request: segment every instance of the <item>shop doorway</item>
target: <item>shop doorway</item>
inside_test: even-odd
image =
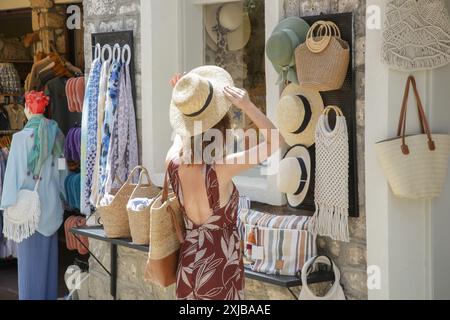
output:
[[[67,28],[66,20],[74,13],[67,9],[71,4],[66,1],[62,5],[56,0],[54,6],[47,11],[29,7],[0,10],[0,159],[3,170],[7,164],[7,156],[13,135],[21,130],[26,122],[24,118],[15,119],[11,111],[23,110],[24,102],[24,92],[32,90],[45,91],[51,98],[51,104],[48,108],[46,116],[56,121],[63,132],[67,137],[71,130],[81,126],[82,109],[69,110],[65,84],[72,78],[82,78],[85,69],[84,60],[84,31],[81,23],[80,28]],[[17,246],[0,235],[0,300],[16,300],[18,296]],[[63,224],[58,233],[59,263],[58,286],[58,296],[61,300],[69,294],[65,284],[64,275],[69,265],[78,264],[83,270],[87,265],[88,255],[82,255],[75,251],[68,250],[66,243],[66,237]],[[80,216],[79,209],[74,201],[66,201],[65,206],[64,221],[71,216]],[[53,59],[53,63],[61,68],[58,69],[50,64],[45,67],[48,72],[45,76],[36,71],[37,63],[49,57]],[[79,175],[79,159],[71,161],[66,164],[71,176]],[[80,1],[73,1],[78,8],[77,13],[83,14],[83,7]],[[68,190],[66,182],[61,191],[67,195]],[[35,82],[30,80],[34,71]],[[2,181],[5,172],[0,172]],[[0,231],[4,227],[0,224]],[[78,101],[78,106],[83,105]],[[2,184],[3,188],[9,187]]]

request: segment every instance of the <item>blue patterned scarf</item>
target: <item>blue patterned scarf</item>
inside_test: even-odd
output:
[[[36,115],[29,120],[24,129],[33,129],[34,145],[28,155],[28,170],[35,176],[40,176],[42,166],[51,154],[56,157],[60,157],[63,153],[64,140],[64,136],[55,121],[47,119],[42,115]]]

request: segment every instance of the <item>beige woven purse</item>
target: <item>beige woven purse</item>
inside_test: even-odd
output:
[[[298,79],[301,86],[319,91],[329,91],[342,89],[347,73],[350,61],[350,49],[348,43],[341,39],[341,34],[339,28],[335,23],[328,21],[317,21],[308,31],[306,42],[300,45],[295,51]]]
[[[398,129],[397,137],[389,140],[380,142],[375,145],[381,164],[386,175],[391,188],[394,194],[399,197],[411,199],[431,199],[437,197],[441,194],[446,180],[448,168],[448,163],[450,152],[450,135],[444,134],[431,134],[428,123],[417,88],[415,77],[411,76],[408,79],[405,91]],[[421,128],[421,134],[406,136],[406,119],[408,99],[411,83],[416,98]]]
[[[168,173],[166,172],[162,194],[153,202],[150,211],[150,248],[145,273],[146,280],[164,287],[168,287],[176,282],[176,273],[178,265],[179,252],[181,244],[184,242],[185,228],[182,209],[174,193],[169,191],[168,180]]]
[[[100,201],[97,207],[97,212],[100,214],[105,233],[108,238],[130,238],[131,234],[128,217],[127,206],[129,199],[137,185],[132,183],[132,178],[139,169],[146,170],[142,166],[138,166],[132,170],[127,180],[117,192],[114,196],[113,200],[107,205],[100,205]]]
[[[148,171],[144,167],[140,174],[138,183],[130,197],[127,207],[129,223],[133,244],[145,245],[149,245],[150,219],[150,207],[152,202],[160,193],[160,189],[154,185],[151,181]],[[147,184],[143,184],[143,177],[147,177]],[[141,204],[136,206],[136,198]]]

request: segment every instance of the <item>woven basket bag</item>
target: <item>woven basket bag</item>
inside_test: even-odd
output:
[[[131,234],[132,240],[134,244],[143,245],[149,245],[150,219],[150,206],[142,210],[139,211],[131,209],[129,206],[127,207],[129,223]],[[133,192],[130,197],[130,201],[137,198],[155,199],[160,192],[160,189],[151,183],[150,177],[146,169],[142,169],[139,177],[139,181]],[[142,180],[143,180],[144,175],[147,179],[148,184],[143,184]]]
[[[341,39],[340,31],[335,23],[327,21],[318,21],[312,26],[308,32],[306,42],[300,45],[295,51],[296,62],[299,84],[303,87],[319,91],[331,91],[341,89],[344,83],[347,74],[350,61],[350,49],[348,43]]]
[[[446,180],[448,169],[448,163],[450,152],[450,135],[440,134],[431,134],[428,123],[417,88],[416,82],[414,77],[410,76],[407,82],[401,112],[397,135],[397,137],[392,139],[380,142],[375,145],[376,151],[393,193],[398,197],[410,199],[431,199],[437,197],[441,194]],[[421,127],[421,134],[415,135],[406,135],[406,117],[409,92],[411,84],[413,88],[416,99]]]
[[[176,282],[176,273],[178,265],[179,252],[181,244],[184,242],[185,228],[183,213],[180,207],[178,200],[173,192],[169,193],[168,184],[168,173],[166,172],[163,191],[153,203],[150,210],[150,248],[145,273],[145,279],[163,287],[168,287]]]
[[[127,180],[117,192],[109,205],[105,206],[98,205],[97,210],[100,214],[105,233],[108,238],[130,238],[131,234],[128,217],[127,205],[130,198],[137,185],[131,183],[133,175],[140,169],[145,170],[141,165],[132,170]]]

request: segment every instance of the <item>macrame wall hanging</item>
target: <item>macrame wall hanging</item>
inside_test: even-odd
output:
[[[444,66],[450,62],[450,22],[448,12],[445,4],[443,0],[389,0],[386,9],[386,14],[385,29],[383,35],[382,59],[384,63],[395,69],[408,72],[420,70],[432,69]]]

